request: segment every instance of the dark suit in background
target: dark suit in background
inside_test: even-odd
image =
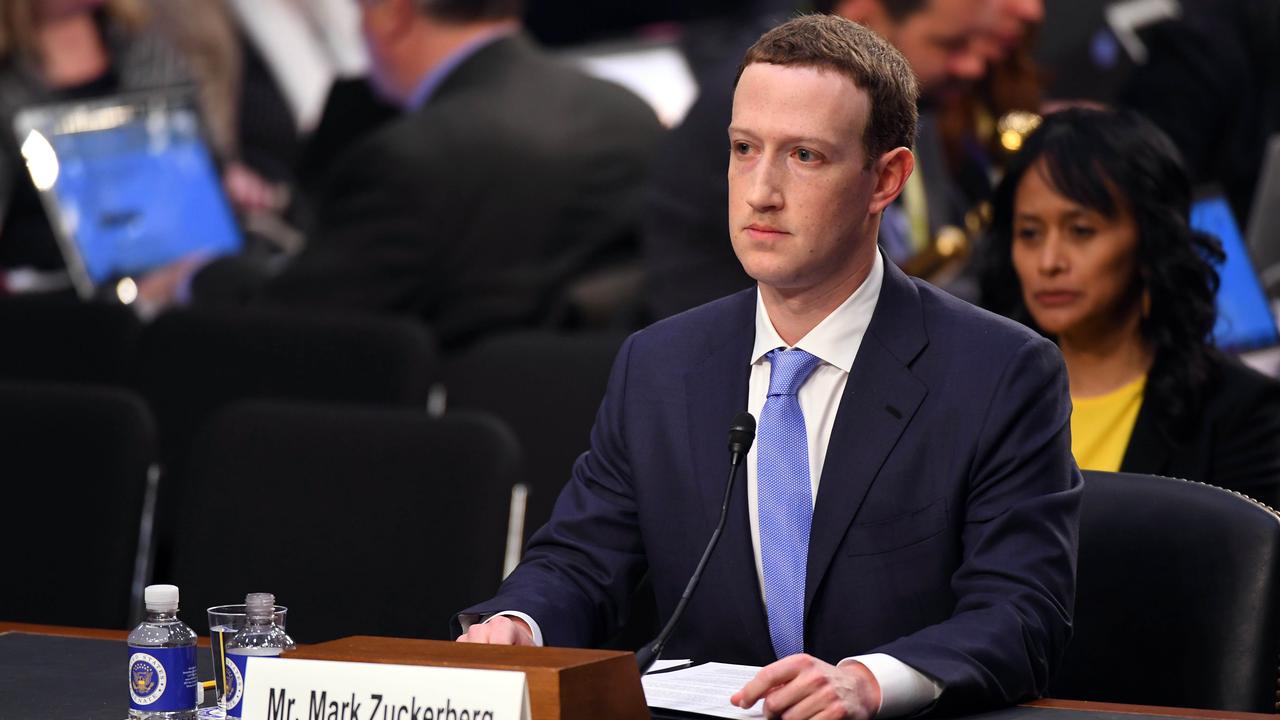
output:
[[[1247,222],[1268,137],[1280,131],[1280,8],[1275,0],[1179,0],[1180,16],[1145,27],[1138,33],[1150,57],[1135,68],[1117,103],[1137,110],[1164,129],[1181,153],[1194,184],[1221,184],[1240,223]]]
[[[1204,407],[1170,434],[1161,430],[1156,419],[1163,400],[1153,394],[1149,382],[1119,471],[1167,476],[1207,483],[1245,494],[1272,507],[1280,507],[1280,383],[1240,364],[1237,360],[1215,352],[1212,358],[1212,381],[1206,393]]]
[[[417,315],[432,325],[446,345],[458,344],[485,332],[541,322],[555,303],[558,290],[594,258],[627,236],[633,219],[633,190],[646,174],[647,160],[662,128],[650,108],[628,91],[562,66],[519,36],[499,39],[482,48],[452,71],[424,105],[373,131],[335,160],[315,199],[315,221],[306,248],[260,290],[260,300],[283,305],[380,311]]]
[[[1066,372],[1056,347],[1027,329],[969,306],[885,263],[884,283],[869,327],[855,358],[834,424],[813,514],[806,583],[805,651],[829,663],[857,654],[885,652],[943,683],[939,711],[1007,704],[1042,692],[1068,638],[1073,597],[1080,480],[1070,454]],[[539,624],[547,645],[590,646],[605,642],[627,617],[629,592],[648,571],[662,619],[669,617],[717,521],[728,465],[725,434],[732,416],[746,408],[757,296],[750,289],[663,321],[631,337],[620,352],[592,434],[591,451],[580,458],[550,522],[532,538],[523,561],[491,600],[463,612],[477,616],[503,611],[525,611]],[[665,655],[763,666],[775,660],[753,558],[744,481],[734,487],[725,531]]]
[[[733,252],[726,223],[728,147],[728,134],[736,73],[744,52],[762,33],[778,24],[777,18],[765,17],[704,30],[697,54],[690,54],[700,92],[680,125],[667,134],[656,153],[652,177],[644,189],[645,210],[641,218],[641,243],[646,273],[644,301],[647,316],[654,319],[664,318],[754,285]]]

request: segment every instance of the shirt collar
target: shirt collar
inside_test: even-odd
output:
[[[861,285],[849,297],[792,347],[801,349],[838,368],[847,373],[851,371],[854,357],[873,315],[883,281],[884,269],[882,253],[877,249],[871,270]],[[789,347],[775,329],[757,288],[757,307],[755,321],[755,342],[751,358],[752,365],[761,361],[768,352],[780,347]]]
[[[428,102],[448,76],[460,65],[488,45],[500,39],[514,34],[516,30],[510,27],[500,27],[479,35],[456,49],[433,67],[420,81],[408,98],[407,107],[412,110],[420,108]]]

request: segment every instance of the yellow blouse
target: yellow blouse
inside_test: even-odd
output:
[[[1071,419],[1072,451],[1078,465],[1082,469],[1118,472],[1128,445],[1141,405],[1147,378],[1145,374],[1133,381],[1104,395],[1082,398],[1072,397],[1073,409]]]

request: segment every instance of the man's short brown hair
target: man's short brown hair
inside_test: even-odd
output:
[[[899,51],[876,33],[852,21],[831,15],[814,14],[795,18],[765,33],[747,52],[738,70],[735,86],[746,68],[753,63],[810,67],[835,71],[851,79],[858,88],[867,92],[870,100],[870,115],[863,139],[868,165],[885,153],[897,147],[912,147],[916,136],[918,85],[912,69]]]

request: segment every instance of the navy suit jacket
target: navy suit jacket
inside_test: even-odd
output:
[[[807,566],[805,651],[830,663],[855,654],[885,652],[940,681],[945,688],[935,711],[965,710],[1013,702],[1042,693],[1068,639],[1073,602],[1081,478],[1070,455],[1068,390],[1064,365],[1056,346],[1025,328],[962,302],[887,265],[882,291],[841,400],[816,498]],[[494,598],[463,613],[526,612],[539,623],[548,646],[591,646],[605,641],[626,617],[630,591],[649,572],[661,618],[669,617],[718,519],[728,468],[727,429],[733,416],[746,408],[756,293],[750,289],[663,321],[632,336],[621,349],[591,436],[591,449],[580,458],[549,522],[532,537],[523,560]],[[760,665],[774,660],[749,535],[745,481],[734,487],[726,530],[664,655]]]

